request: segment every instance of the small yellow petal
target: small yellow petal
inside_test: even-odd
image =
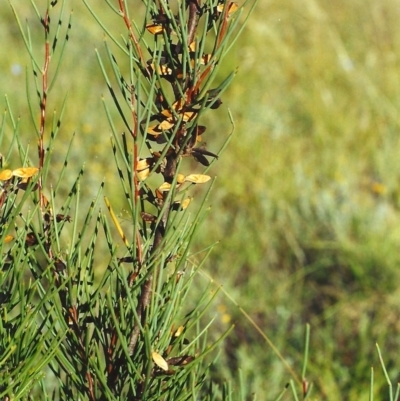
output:
[[[162,130],[167,130],[173,127],[174,126],[174,122],[173,124],[169,119],[165,119],[167,120],[162,121],[158,126],[159,129]]]
[[[199,174],[192,174],[187,176],[186,176],[185,180],[186,182],[190,182],[198,184],[200,184],[208,182],[211,178],[210,176]]]
[[[38,168],[34,167],[27,167],[25,168],[19,168],[13,171],[12,174],[13,175],[22,178],[29,178],[36,174],[39,170]]]
[[[156,352],[152,352],[152,358],[155,364],[159,367],[165,371],[168,371],[168,364],[164,358],[158,353]]]
[[[184,326],[181,325],[181,327],[180,325],[174,334],[174,337],[179,337],[181,335],[184,330]]]
[[[149,163],[147,159],[141,159],[137,162],[137,166],[136,167],[138,171],[144,170],[149,168],[150,167]]]
[[[161,111],[161,114],[166,117],[169,118],[173,117],[172,116],[172,114],[170,110],[169,109],[165,109]]]
[[[230,15],[237,11],[238,7],[239,8],[237,3],[231,2],[229,3],[228,4],[228,15]],[[224,10],[225,6],[225,4],[221,4],[217,6],[217,10],[218,12],[222,12]]]
[[[10,179],[13,175],[11,170],[7,169],[0,172],[0,180],[2,181],[6,181]]]
[[[181,202],[181,208],[184,210],[188,207],[192,200],[192,198],[187,198]]]
[[[162,192],[169,191],[171,188],[171,184],[167,182],[164,182],[158,189],[158,191]]]
[[[4,243],[8,243],[12,241],[14,238],[12,235],[7,235],[4,240]]]
[[[156,24],[148,24],[147,26],[146,24],[146,28],[151,34],[156,35],[162,33],[164,29],[162,25]]]
[[[177,183],[180,184],[184,182],[185,180],[185,176],[182,174],[178,174],[177,177]]]
[[[186,122],[191,120],[195,117],[197,113],[193,112],[185,112],[183,115],[183,121]]]
[[[139,180],[139,181],[143,181],[148,177],[150,173],[150,169],[148,168],[137,172],[137,176]]]

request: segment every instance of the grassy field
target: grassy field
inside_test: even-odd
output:
[[[220,74],[238,67],[237,77],[224,97],[224,105],[218,111],[220,118],[207,121],[210,131],[208,147],[217,149],[230,132],[229,107],[235,120],[235,133],[227,149],[211,172],[217,179],[210,203],[212,207],[196,241],[198,251],[219,240],[204,268],[249,314],[300,376],[306,323],[312,326],[307,380],[315,385],[311,399],[338,400],[368,399],[371,365],[375,370],[375,394],[378,400],[387,394],[387,385],[380,366],[375,344],[379,343],[391,380],[398,381],[397,353],[400,347],[400,252],[400,134],[400,33],[398,26],[400,7],[395,0],[338,0],[334,2],[326,0],[261,0]],[[89,201],[104,176],[107,192],[113,192],[115,170],[110,170],[109,128],[99,98],[107,92],[95,58],[94,47],[102,48],[102,34],[79,1],[75,0],[71,45],[63,64],[63,73],[49,100],[58,108],[65,93],[69,89],[69,100],[62,133],[66,147],[72,133],[76,136],[72,164],[86,164],[86,195]],[[235,330],[225,343],[215,374],[222,378],[236,377],[239,367],[249,393],[256,393],[259,400],[274,400],[291,377],[277,356],[233,303],[221,293],[216,306],[218,318],[214,329],[218,331],[235,321]],[[0,92],[7,93],[14,112],[21,117],[21,136],[32,143],[32,156],[36,145],[34,135],[27,131],[29,120],[25,92],[25,66],[28,61],[10,9],[4,6],[0,34],[2,41]],[[32,11],[21,7],[21,17],[29,17]],[[31,26],[33,36],[39,30]]]

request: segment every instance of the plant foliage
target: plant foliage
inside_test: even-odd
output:
[[[23,24],[14,1],[10,2],[31,62],[27,70],[27,95],[32,128],[37,140],[37,157],[22,141],[18,122],[7,99],[0,134],[0,146],[8,137],[9,150],[1,155],[0,230],[1,241],[0,302],[0,398],[6,400],[29,399],[93,400],[148,400],[233,399],[230,385],[215,387],[209,379],[210,354],[224,337],[216,341],[208,341],[208,326],[201,319],[212,300],[207,287],[199,302],[189,302],[196,269],[189,267],[190,246],[197,227],[205,216],[205,199],[196,212],[191,212],[194,187],[212,181],[206,171],[218,157],[218,153],[207,149],[203,139],[207,129],[201,122],[202,115],[220,107],[222,94],[235,73],[215,84],[219,67],[237,35],[242,8],[228,0],[170,2],[148,0],[135,6],[123,0],[105,2],[109,12],[117,16],[122,34],[117,37],[98,15],[90,2],[82,0],[105,34],[104,51],[95,52],[115,109],[103,99],[112,134],[109,162],[116,165],[115,178],[121,185],[125,205],[129,215],[129,229],[122,225],[102,184],[87,210],[81,208],[81,188],[85,186],[83,166],[69,191],[62,184],[71,170],[70,159],[74,150],[73,135],[59,171],[55,171],[54,151],[59,145],[58,135],[63,126],[67,95],[58,112],[50,112],[49,103],[53,93],[61,90],[56,81],[63,75],[62,62],[69,46],[79,46],[72,39],[73,23],[68,0],[30,1],[37,19],[32,26],[42,30],[43,43],[36,42],[31,23]],[[141,19],[130,18],[138,7],[143,11]],[[108,212],[102,210],[103,198]],[[196,305],[188,311],[186,304]]]

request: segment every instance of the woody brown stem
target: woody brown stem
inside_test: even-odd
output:
[[[145,282],[143,286],[137,309],[137,314],[139,322],[135,325],[130,336],[128,350],[130,355],[132,355],[138,340],[140,332],[140,324],[144,324],[143,320],[146,308],[149,306],[150,300],[151,290],[154,278],[157,277],[158,271],[156,266],[155,270]],[[153,257],[159,250],[160,245],[163,239],[170,211],[170,205],[167,204],[159,226],[156,230],[155,236],[151,253]],[[174,153],[167,157],[167,164],[164,173],[164,178],[166,182],[172,182],[174,175],[175,177],[177,164],[179,156]],[[165,193],[164,198],[164,202],[170,202],[167,198],[169,193]]]
[[[188,45],[189,45],[193,42],[198,22],[199,18],[198,12],[199,8],[199,4],[198,4],[197,0],[190,0],[189,5],[189,11],[188,32]]]

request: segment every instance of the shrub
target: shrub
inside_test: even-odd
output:
[[[206,173],[220,153],[206,148],[203,139],[208,133],[202,122],[202,115],[220,107],[223,92],[234,76],[233,72],[223,79],[217,76],[220,65],[238,34],[242,8],[230,1],[194,1],[172,3],[145,1],[137,8],[122,0],[107,2],[106,23],[88,1],[83,1],[105,35],[104,50],[95,53],[114,108],[103,98],[104,107],[111,131],[111,149],[104,157],[108,173],[115,164],[115,173],[107,175],[112,185],[119,181],[121,192],[109,193],[107,181],[100,184],[92,201],[86,203],[84,198],[94,191],[85,179],[83,164],[72,181],[77,155],[74,134],[65,149],[62,130],[68,126],[66,107],[72,101],[65,96],[54,113],[48,105],[74,77],[62,69],[70,47],[85,45],[74,40],[73,20],[66,0],[37,3],[32,0],[31,5],[36,22],[23,25],[16,4],[10,3],[30,59],[27,75],[27,102],[31,120],[22,124],[37,135],[37,157],[33,152],[8,99],[0,131],[2,148],[0,181],[1,289],[0,395],[1,399],[135,400],[233,399],[229,385],[214,387],[208,373],[215,349],[229,330],[218,340],[209,341],[207,334],[210,323],[201,319],[213,299],[206,287],[200,300],[193,300],[193,281],[202,261],[193,263],[190,250],[192,239],[205,216],[210,184],[202,203],[192,202],[194,187],[213,180]],[[112,202],[122,204],[130,224],[122,224]],[[117,37],[112,26],[124,32]]]

